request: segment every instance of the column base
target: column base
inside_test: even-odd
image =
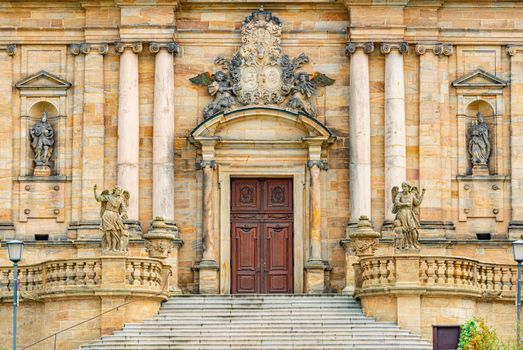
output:
[[[320,260],[316,261],[308,261],[305,267],[306,273],[306,284],[305,288],[307,293],[312,294],[321,294],[325,292],[325,267],[324,263]]]
[[[215,260],[202,260],[195,268],[199,270],[199,294],[219,294],[219,285],[218,274],[219,266]]]
[[[132,239],[141,239],[142,237],[143,231],[140,222],[137,220],[125,220],[124,223],[127,227],[129,234],[129,238]]]

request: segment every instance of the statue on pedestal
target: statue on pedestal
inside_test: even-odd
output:
[[[36,167],[34,173],[35,176],[49,176],[51,172],[50,171],[49,161],[53,153],[54,137],[54,130],[47,120],[48,116],[48,112],[43,112],[42,118],[30,129],[31,141],[31,146],[34,152],[34,156]]]
[[[468,151],[471,157],[471,161],[473,166],[473,175],[489,175],[488,170],[488,162],[491,151],[491,145],[489,139],[489,131],[487,123],[485,123],[482,115],[479,111],[476,115],[477,120],[472,123],[470,127],[470,137],[468,145]]]
[[[99,196],[97,193],[97,186],[95,183],[94,188],[94,196],[97,201],[101,203],[101,209],[100,213],[101,219],[101,224],[100,229],[102,232],[102,250],[107,253],[126,253],[127,250],[129,234],[126,226],[124,225],[123,220],[127,219],[127,207],[128,209],[130,195],[128,191],[123,191],[120,187],[116,186],[111,193],[107,190],[104,190]]]
[[[396,248],[401,250],[410,249],[419,249],[418,238],[419,235],[418,230],[420,226],[419,219],[419,207],[424,198],[425,189],[423,189],[420,195],[418,188],[411,185],[404,181],[401,186],[402,190],[401,192],[397,186],[392,187],[392,193],[393,205],[392,212],[396,214],[394,222],[394,231],[396,235],[395,244]]]

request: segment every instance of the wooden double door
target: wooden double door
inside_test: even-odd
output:
[[[231,259],[232,293],[293,293],[293,190],[292,179],[276,178],[237,178],[231,180]]]

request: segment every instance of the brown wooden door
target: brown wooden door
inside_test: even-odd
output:
[[[293,289],[293,212],[292,179],[268,178],[264,179],[231,179],[231,238],[232,246],[231,259],[232,281],[232,293],[291,293]]]

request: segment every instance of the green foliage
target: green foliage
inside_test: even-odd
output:
[[[497,335],[495,331],[487,326],[483,320],[472,319],[466,322],[461,328],[459,343],[457,350],[523,350],[523,346],[518,346],[514,343],[504,343]]]

